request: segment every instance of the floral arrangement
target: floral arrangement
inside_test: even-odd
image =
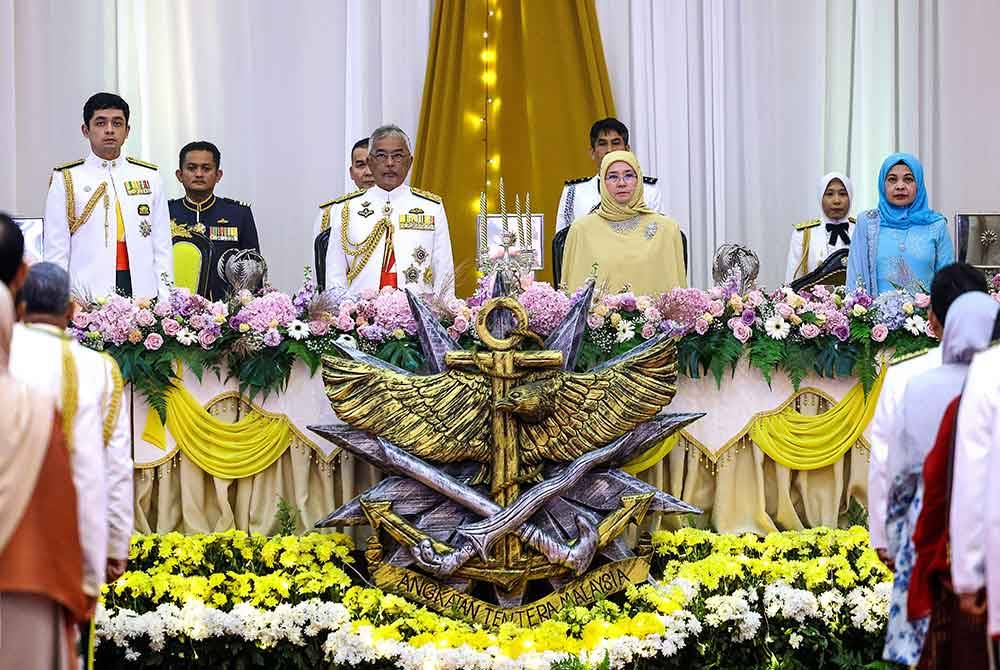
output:
[[[339,289],[319,293],[307,269],[303,287],[292,296],[268,289],[255,295],[243,290],[230,303],[210,302],[183,289],[173,289],[167,300],[130,300],[117,296],[95,300],[75,315],[71,331],[85,345],[111,353],[118,361],[126,379],[136,385],[158,411],[166,411],[162,395],[175,376],[175,361],[180,361],[200,375],[205,366],[239,379],[241,391],[252,395],[283,390],[296,359],[304,361],[314,373],[323,355],[335,352],[337,346],[358,347],[403,369],[416,370],[424,363],[405,292],[390,288],[353,295]],[[874,298],[861,291],[817,287],[797,293],[786,287],[771,292],[755,289],[741,293],[733,282],[708,289],[676,289],[658,296],[638,296],[629,292],[595,295],[589,311],[588,322],[577,365],[582,370],[615,356],[662,332],[677,337],[681,373],[693,378],[711,373],[720,385],[725,372],[745,359],[770,381],[774,372],[784,372],[796,387],[810,371],[823,376],[856,376],[869,389],[877,373],[877,357],[883,353],[903,354],[935,345],[928,323],[929,296],[895,291]],[[582,296],[581,289],[570,295],[545,283],[524,279],[518,299],[528,312],[528,328],[542,337],[549,335]],[[469,300],[424,296],[452,337],[464,348],[480,346],[473,324],[491,289],[486,277]],[[1000,286],[994,279],[994,295]]]
[[[135,536],[132,543],[130,571],[106,590],[96,618],[98,667],[145,667],[170,662],[208,667],[462,668],[672,668],[705,667],[748,668],[877,667],[888,606],[889,576],[870,549],[865,529],[822,529],[757,536],[718,535],[693,528],[653,535],[657,583],[638,586],[588,607],[570,606],[536,627],[522,628],[508,623],[489,630],[442,615],[350,579],[349,541],[339,534],[266,537],[235,531],[210,535]]]

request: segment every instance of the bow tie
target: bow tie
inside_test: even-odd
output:
[[[849,245],[851,240],[848,234],[849,226],[849,222],[844,222],[840,223],[826,223],[825,226],[829,236],[828,244],[834,247],[837,243],[838,239],[843,242],[844,245]]]

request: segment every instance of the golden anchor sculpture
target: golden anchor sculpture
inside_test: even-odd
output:
[[[429,375],[410,373],[354,349],[323,359],[323,377],[330,404],[346,426],[310,427],[315,432],[382,469],[389,477],[320,521],[318,527],[369,523],[375,530],[366,553],[376,585],[447,612],[456,611],[483,623],[543,616],[569,598],[579,604],[648,578],[648,556],[637,556],[620,537],[630,523],[639,524],[647,513],[700,512],[617,468],[703,415],[699,414],[660,414],[676,393],[676,348],[673,340],[662,334],[587,372],[573,372],[593,291],[591,285],[546,342],[527,330],[528,314],[516,299],[504,296],[503,279],[496,277],[494,295],[479,311],[475,330],[483,347],[465,352],[452,340],[425,302],[408,293]],[[479,599],[488,584],[495,604]],[[532,339],[542,343],[540,351],[523,347]]]

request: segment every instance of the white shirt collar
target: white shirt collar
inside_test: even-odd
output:
[[[374,202],[386,202],[393,203],[410,195],[411,192],[408,186],[404,183],[391,191],[387,191],[376,185],[372,186],[366,193]]]
[[[120,153],[117,159],[109,160],[104,159],[98,156],[91,150],[91,151],[85,160],[87,164],[103,169],[116,169],[121,167],[125,162],[125,158]]]

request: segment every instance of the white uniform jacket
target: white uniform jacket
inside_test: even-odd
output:
[[[321,205],[319,229],[330,226],[331,232],[326,261],[326,288],[344,287],[357,294],[365,289],[379,290],[385,246],[385,234],[379,235],[374,241],[370,237],[381,219],[386,218],[391,223],[398,289],[409,288],[418,293],[433,292],[453,297],[455,283],[452,247],[445,209],[439,196],[401,184],[390,193],[376,186],[364,191],[357,191]],[[370,250],[368,257],[353,254],[367,246]]]
[[[556,215],[556,232],[570,225],[573,221],[594,211],[599,205],[601,201],[599,187],[599,175],[594,177],[567,180],[562,191]],[[643,180],[644,200],[647,207],[657,212],[662,213],[660,192],[656,186],[657,178],[644,175]]]
[[[887,371],[872,420],[870,434],[870,457],[868,477],[868,502],[870,541],[874,548],[888,548],[886,521],[889,484],[887,473],[890,450],[900,443],[902,432],[902,400],[907,383],[916,376],[941,365],[941,351],[939,346],[926,352],[891,365]]]
[[[110,161],[102,159],[91,152],[86,158],[57,168],[53,172],[45,206],[43,232],[43,252],[45,260],[57,263],[68,271],[74,288],[96,298],[113,293],[116,285],[117,223],[115,201],[120,202],[134,297],[165,297],[173,277],[173,266],[170,221],[167,202],[157,167],[133,158],[120,157]]]
[[[88,594],[97,595],[104,580],[107,558],[127,558],[133,523],[133,469],[128,412],[117,366],[111,358],[83,347],[52,326],[18,324],[14,329],[9,367],[15,377],[37,390],[54,396],[64,421],[72,420],[72,429],[66,433],[78,503],[78,517],[84,563],[84,587]],[[64,375],[64,356],[67,352],[72,358],[71,375]],[[66,406],[75,402],[75,409]]]
[[[833,245],[829,244],[829,233],[826,229],[825,222],[819,219],[814,219],[796,224],[790,239],[787,260],[785,279],[786,283],[805,275],[817,268],[830,254],[842,248],[849,248],[850,242],[844,243],[842,239],[838,237]],[[848,234],[849,238],[853,236],[856,222],[855,218],[851,217],[847,221],[849,225]]]

